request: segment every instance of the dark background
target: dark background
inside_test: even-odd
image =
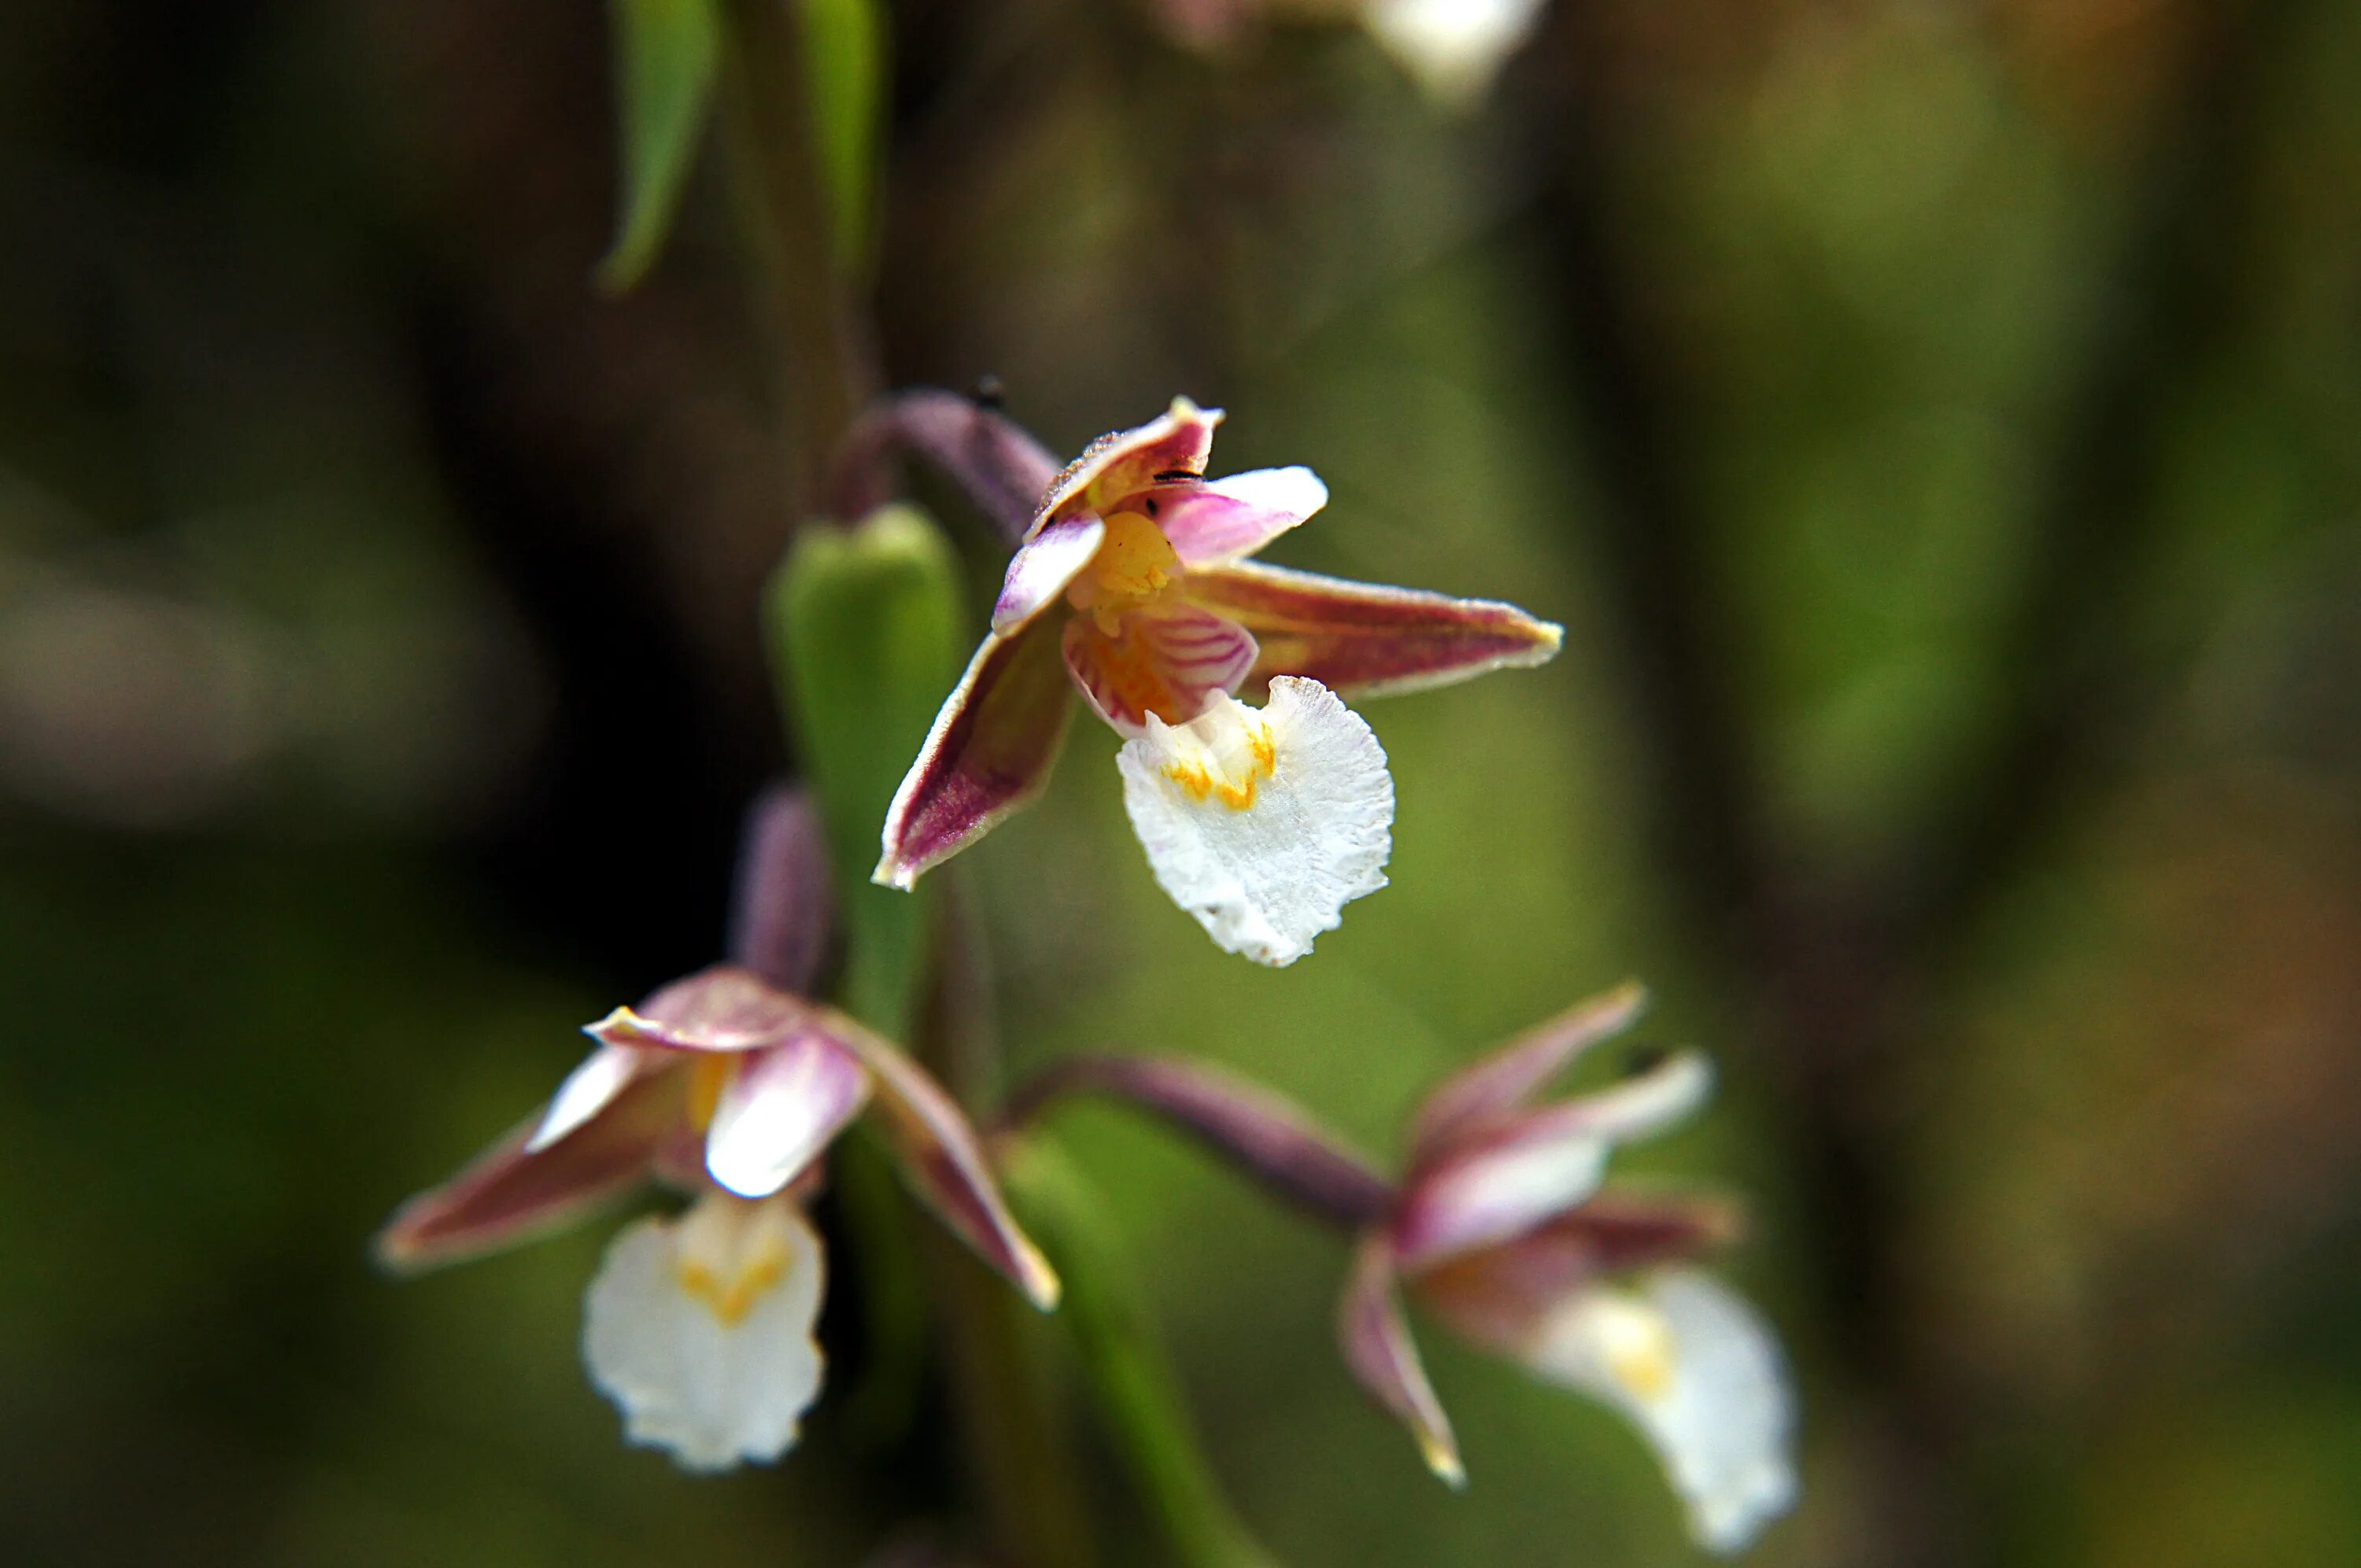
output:
[[[1805,1502],[1759,1562],[2287,1564],[2361,1561],[2361,10],[2327,0],[1617,0],[1564,8],[1483,105],[1440,113],[1354,27],[1280,18],[1208,57],[1175,47],[1142,5],[900,4],[875,335],[891,382],[1005,380],[1011,411],[1065,452],[1185,392],[1232,411],[1214,467],[1309,462],[1335,498],[1275,561],[1516,600],[1569,627],[1555,665],[1368,707],[1401,795],[1391,885],[1284,975],[1218,955],[1143,872],[1099,729],[1080,727],[1049,801],[972,855],[1016,1065],[1104,1043],[1201,1052],[1268,1078],[1382,1150],[1422,1083],[1493,1039],[1631,972],[1660,995],[1649,1037],[1711,1047],[1726,1088],[1703,1124],[1625,1163],[1729,1184],[1755,1215],[1729,1267],[1787,1336],[1805,1393]],[[711,160],[651,282],[620,302],[593,289],[616,184],[606,25],[591,0],[116,5],[17,0],[0,14],[0,1555],[33,1563],[851,1563],[909,1528],[961,1539],[937,1394],[915,1435],[862,1429],[858,1336],[832,1316],[839,1383],[785,1465],[711,1482],[622,1446],[573,1348],[602,1229],[408,1286],[373,1272],[365,1242],[384,1214],[534,1103],[581,1048],[577,1025],[714,954],[740,803],[787,758],[762,671],[755,596],[794,525],[801,465],[778,420]],[[1240,1508],[1290,1563],[1669,1563],[1692,1555],[1650,1457],[1612,1416],[1426,1332],[1476,1484],[1448,1497],[1350,1387],[1328,1344],[1343,1251],[1137,1124],[1083,1111],[1062,1124],[1117,1208]],[[974,519],[935,494],[973,554],[978,608],[998,565]]]

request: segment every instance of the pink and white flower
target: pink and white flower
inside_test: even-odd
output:
[[[800,800],[769,801],[752,834],[737,940],[739,962],[708,968],[587,1026],[597,1046],[542,1112],[445,1183],[406,1202],[378,1240],[379,1256],[405,1271],[482,1254],[560,1226],[653,1178],[692,1195],[684,1213],[639,1219],[617,1235],[588,1295],[583,1350],[593,1380],[623,1410],[631,1441],[664,1447],[686,1468],[709,1470],[775,1458],[795,1442],[801,1415],[818,1393],[824,1361],[812,1335],[825,1280],[821,1243],[802,1212],[828,1144],[867,1107],[880,1110],[910,1185],[980,1255],[1045,1310],[1056,1302],[1058,1279],[1004,1205],[976,1133],[947,1092],[903,1053],[843,1014],[801,996],[824,947],[825,875],[816,825]]]
[[[1642,1000],[1630,985],[1570,1011],[1438,1086],[1417,1113],[1406,1174],[1390,1183],[1290,1102],[1186,1058],[1098,1056],[1067,1058],[1033,1080],[1011,1103],[1021,1121],[1077,1092],[1118,1097],[1180,1126],[1293,1204],[1358,1234],[1337,1321],[1347,1366],[1370,1395],[1409,1429],[1431,1469],[1455,1486],[1466,1481],[1458,1444],[1410,1333],[1404,1300],[1415,1300],[1466,1339],[1521,1362],[1539,1377],[1604,1401],[1641,1429],[1687,1506],[1692,1536],[1714,1552],[1739,1551],[1793,1503],[1795,1398],[1773,1333],[1752,1307],[1694,1264],[1737,1231],[1731,1211],[1709,1198],[1601,1190],[1612,1148],[1665,1129],[1693,1113],[1710,1092],[1710,1072],[1694,1051],[1665,1056],[1602,1091],[1537,1106],[1532,1098],[1578,1053],[1630,1025]]]
[[[1246,559],[1324,506],[1327,488],[1307,467],[1266,468],[1212,481],[1202,477],[1220,414],[1180,399],[1157,421],[1103,437],[1050,483],[1007,571],[991,626],[890,806],[875,880],[905,888],[1038,795],[1062,741],[1075,688],[1119,735],[1126,806],[1160,883],[1225,948],[1276,966],[1291,962],[1338,921],[1344,904],[1383,886],[1394,797],[1381,747],[1338,696],[1417,689],[1554,656],[1562,630],[1510,605],[1363,584],[1257,565]]]
[[[1455,1441],[1411,1340],[1400,1299],[1404,1289],[1463,1337],[1519,1361],[1542,1378],[1591,1396],[1624,1414],[1653,1446],[1688,1510],[1692,1537],[1712,1552],[1740,1551],[1795,1501],[1794,1394],[1774,1335],[1758,1312],[1691,1261],[1735,1233],[1735,1219],[1722,1203],[1690,1196],[1621,1194],[1599,1189],[1613,1147],[1663,1131],[1695,1112],[1710,1091],[1710,1071],[1696,1053],[1673,1054],[1604,1091],[1538,1107],[1530,1101],[1576,1054],[1629,1025],[1643,999],[1628,986],[1571,1011],[1439,1086],[1418,1113],[1408,1171],[1383,1222],[1365,1231],[1339,1315],[1340,1340],[1349,1365],[1370,1394],[1409,1427],[1431,1467],[1455,1485],[1463,1476]]]

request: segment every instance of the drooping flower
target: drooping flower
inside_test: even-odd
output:
[[[1625,1415],[1653,1444],[1687,1508],[1692,1535],[1712,1551],[1738,1551],[1794,1501],[1794,1397],[1774,1337],[1759,1314],[1694,1263],[1736,1233],[1728,1206],[1693,1195],[1600,1190],[1612,1147],[1664,1130],[1697,1109],[1710,1091],[1710,1071],[1697,1053],[1673,1054],[1601,1091],[1536,1107],[1532,1098],[1580,1051],[1628,1026],[1642,1003],[1637,987],[1627,987],[1576,1008],[1440,1085],[1418,1112],[1406,1175],[1389,1183],[1289,1102],[1202,1065],[1180,1058],[1095,1056],[1066,1058],[1016,1094],[1010,1114],[1022,1121],[1070,1094],[1093,1092],[1124,1099],[1187,1130],[1292,1203],[1359,1235],[1337,1320],[1341,1347],[1354,1376],[1411,1432],[1430,1467],[1455,1486],[1466,1481],[1457,1443],[1409,1332],[1405,1294],[1467,1340],[1519,1361],[1541,1378],[1593,1397]]]
[[[1536,1108],[1530,1100],[1578,1052],[1630,1025],[1642,998],[1629,986],[1567,1013],[1438,1087],[1416,1120],[1409,1168],[1385,1221],[1365,1232],[1339,1314],[1339,1334],[1349,1366],[1372,1395],[1411,1429],[1433,1469],[1455,1484],[1462,1475],[1455,1442],[1411,1341],[1399,1299],[1402,1288],[1465,1338],[1517,1360],[1541,1377],[1597,1398],[1625,1414],[1653,1444],[1687,1507],[1694,1539],[1717,1552],[1740,1550],[1795,1500],[1793,1393],[1773,1333],[1752,1306],[1690,1263],[1736,1230],[1726,1206],[1699,1197],[1601,1192],[1599,1185],[1613,1146],[1660,1132],[1694,1113],[1710,1091],[1710,1074],[1700,1056],[1677,1053],[1606,1091]]]
[[[1542,663],[1557,651],[1562,631],[1510,605],[1345,581],[1255,564],[1246,559],[1324,506],[1326,487],[1303,466],[1202,477],[1219,413],[1179,400],[1157,421],[1103,437],[1050,484],[1010,565],[986,635],[888,810],[875,880],[905,888],[1038,795],[1063,740],[1073,686],[1126,741],[1119,756],[1127,808],[1159,883],[1225,948],[1276,966],[1293,961],[1338,920],[1344,904],[1383,885],[1394,799],[1382,749],[1339,697],[1442,685],[1499,667]]]
[[[686,1468],[708,1470],[775,1458],[794,1442],[802,1412],[818,1394],[823,1360],[813,1336],[825,1276],[819,1239],[802,1213],[826,1146],[870,1103],[881,1109],[910,1183],[950,1228],[1040,1307],[1054,1305],[1058,1280],[1004,1206],[974,1131],[947,1092],[904,1054],[841,1014],[803,997],[826,943],[826,870],[816,822],[800,798],[778,795],[758,807],[741,879],[734,959],[675,982],[587,1027],[598,1046],[538,1114],[447,1182],[406,1202],[379,1239],[379,1255],[397,1268],[415,1269],[484,1253],[547,1231],[653,1178],[692,1196],[684,1213],[640,1219],[618,1234],[587,1297],[583,1351],[594,1382],[621,1408],[631,1441],[664,1447]]]

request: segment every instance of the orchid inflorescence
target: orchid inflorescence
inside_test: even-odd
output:
[[[1389,1181],[1286,1100],[1186,1058],[1091,1055],[1057,1062],[1012,1096],[992,1139],[915,1058],[816,996],[832,940],[828,856],[811,803],[775,790],[751,812],[729,958],[587,1026],[597,1046],[537,1114],[446,1183],[410,1201],[379,1238],[380,1255],[407,1269],[482,1253],[573,1221],[650,1180],[680,1193],[686,1207],[623,1227],[588,1292],[583,1348],[592,1379],[623,1411],[628,1435],[702,1471],[779,1457],[819,1390],[823,1245],[807,1215],[831,1141],[873,1106],[909,1184],[954,1234],[1037,1307],[1055,1308],[1060,1281],[1002,1195],[993,1157],[1073,1093],[1115,1096],[1187,1129],[1279,1196],[1354,1238],[1337,1328],[1347,1367],[1447,1481],[1465,1483],[1459,1446],[1406,1327],[1405,1296],[1462,1337],[1623,1412],[1657,1449],[1702,1545],[1734,1551],[1793,1501],[1793,1399],[1773,1336],[1752,1308],[1694,1265],[1736,1232],[1720,1201],[1603,1187],[1612,1151],[1695,1113],[1712,1084],[1701,1055],[1664,1055],[1602,1091],[1541,1105],[1534,1099],[1577,1055],[1631,1025],[1642,1000],[1633,986],[1586,1003],[1443,1082],[1416,1112],[1401,1177]],[[1441,685],[1554,656],[1561,632],[1510,605],[1322,577],[1247,559],[1324,506],[1326,487],[1303,466],[1204,477],[1219,413],[1179,399],[1157,420],[1102,438],[1062,471],[992,409],[923,391],[881,402],[849,436],[835,490],[847,512],[876,505],[895,450],[926,455],[963,486],[1016,544],[990,626],[884,814],[876,882],[905,889],[1041,793],[1077,696],[1123,740],[1116,757],[1126,809],[1157,881],[1225,949],[1271,966],[1295,962],[1352,901],[1384,885],[1395,793],[1383,749],[1343,698]]]

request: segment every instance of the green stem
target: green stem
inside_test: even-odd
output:
[[[945,1321],[950,1365],[969,1464],[1001,1561],[1026,1568],[1087,1568],[1097,1561],[1069,1431],[1058,1415],[1038,1364],[1032,1309],[966,1250],[938,1232],[928,1251],[930,1271]],[[914,1040],[915,1053],[973,1113],[996,1089],[996,1057],[980,932],[956,885],[941,871],[931,957],[933,980]]]
[[[1072,1341],[1104,1423],[1138,1489],[1165,1529],[1174,1557],[1187,1568],[1277,1568],[1278,1561],[1256,1540],[1230,1505],[1206,1456],[1150,1314],[1134,1289],[1120,1245],[1086,1179],[1050,1143],[1036,1135],[1005,1142],[1001,1152],[1004,1183],[1028,1232],[1044,1249],[1065,1285],[1059,1317]]]

